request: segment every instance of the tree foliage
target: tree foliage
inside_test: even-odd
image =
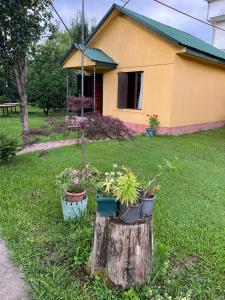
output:
[[[72,18],[71,23],[70,30],[71,32],[73,37],[73,41],[77,43],[82,43],[82,12],[78,10],[76,15]],[[95,27],[96,23],[96,19],[94,18],[91,19],[91,21],[90,23],[86,15],[84,18],[84,40],[86,40],[88,36],[92,33]]]
[[[78,10],[77,14],[72,19],[70,29],[73,37],[71,37],[67,31],[57,32],[49,39],[37,46],[35,54],[31,58],[28,65],[28,81],[27,88],[29,101],[36,104],[43,109],[46,114],[48,114],[49,109],[61,108],[66,107],[66,99],[67,75],[69,83],[70,89],[69,93],[76,94],[76,80],[75,82],[76,71],[72,70],[63,70],[62,63],[62,58],[66,51],[71,47],[72,41],[79,43],[81,42],[81,14]],[[93,29],[94,23],[90,26],[88,19],[85,18],[84,28],[85,38],[90,34]]]
[[[31,60],[28,65],[28,82],[27,86],[28,96],[31,102],[36,104],[43,109],[48,116],[49,109],[54,108],[62,108],[65,106],[66,96],[66,71],[62,67],[60,60],[62,56],[62,45],[59,44],[57,39],[52,39],[54,40],[49,40],[42,45],[38,45],[36,53]]]
[[[17,148],[18,148],[18,144],[16,140],[11,138],[6,135],[6,133],[0,132],[0,165],[4,163],[6,163],[10,161],[16,154]]]
[[[23,119],[23,134],[25,143],[28,141],[29,135],[28,108],[27,110],[27,98],[25,86],[26,86],[27,72],[26,60],[28,55],[39,40],[42,34],[48,30],[52,30],[53,27],[50,22],[52,15],[50,7],[52,0],[7,0],[9,1],[0,0],[0,64],[4,66],[11,67],[14,73],[15,79],[17,86],[21,104]]]
[[[12,73],[12,69],[6,66],[4,66],[6,67],[0,66],[0,103],[11,102],[18,102],[19,97],[15,82],[14,81],[13,75]]]
[[[4,0],[0,0],[0,47],[0,63],[5,64],[7,63],[12,66],[19,64],[20,59],[26,57],[28,53],[32,50],[32,46],[34,46],[36,42],[38,42],[42,34],[48,29],[52,28],[50,25],[50,21],[52,14],[49,8],[52,2],[51,0],[10,0],[6,1]]]

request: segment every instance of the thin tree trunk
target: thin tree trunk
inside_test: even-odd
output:
[[[26,69],[26,61],[25,57],[22,57],[16,61],[18,62],[14,64],[13,68],[16,81],[17,85],[18,92],[20,97],[20,101],[22,117],[23,127],[23,142],[25,146],[28,143],[29,139],[29,119],[28,114],[27,99],[26,90],[25,90],[27,70]]]
[[[81,140],[82,148],[82,165],[83,171],[87,166],[87,162],[86,147],[86,141],[84,135],[84,133],[82,133],[82,142]]]

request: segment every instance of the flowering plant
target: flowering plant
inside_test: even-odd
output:
[[[114,197],[113,191],[114,191],[116,181],[118,177],[122,176],[122,171],[118,170],[118,168],[117,164],[114,164],[112,170],[109,171],[104,174],[105,176],[98,184],[98,192],[101,197]]]
[[[87,188],[94,184],[97,177],[99,173],[97,169],[93,168],[94,167],[87,166],[84,170],[80,171],[82,170],[71,168],[67,168],[58,175],[56,179],[56,184],[59,189],[64,191],[65,192],[79,193],[84,191]]]
[[[158,115],[146,115],[150,118],[148,119],[149,127],[153,129],[157,129],[159,127],[160,123],[159,118],[158,120]]]

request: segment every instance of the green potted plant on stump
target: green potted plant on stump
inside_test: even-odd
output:
[[[120,219],[125,223],[129,224],[133,224],[134,223],[140,219],[140,215],[142,203],[143,202],[139,191],[138,190],[139,184],[135,175],[130,169],[123,167],[124,172],[122,175],[117,178],[114,189],[114,194],[119,202],[120,203],[119,214]]]
[[[146,128],[146,135],[149,137],[154,137],[156,134],[156,129],[160,126],[160,122],[158,118],[158,115],[146,115],[150,118],[148,119],[149,127],[150,128]]]
[[[141,218],[147,217],[151,216],[153,212],[153,208],[156,198],[156,191],[160,189],[160,185],[156,185],[152,188],[150,188],[150,187],[145,190],[142,197],[143,201],[143,204],[141,210]]]
[[[176,167],[175,162],[164,159],[163,164],[158,166],[158,167],[160,171],[154,178],[148,181],[147,185],[143,185],[142,190],[142,194],[143,204],[141,210],[141,218],[148,217],[152,215],[153,211],[153,207],[156,200],[156,191],[160,190],[160,185],[155,183],[165,172],[172,171],[176,170]],[[175,161],[179,158],[175,157]]]
[[[122,175],[122,173],[117,170],[117,166],[115,163],[113,166],[113,170],[110,171],[105,173],[105,177],[98,183],[98,190],[96,194],[96,198],[98,209],[99,215],[105,217],[115,217],[117,213],[118,201],[116,201],[116,198],[113,191],[114,189],[115,182],[118,177]]]

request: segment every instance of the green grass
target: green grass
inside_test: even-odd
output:
[[[225,128],[179,137],[157,137],[151,140],[143,136],[135,138],[134,142],[118,143],[114,141],[99,142],[88,145],[88,159],[97,167],[103,171],[107,170],[115,163],[128,165],[137,173],[151,177],[157,172],[157,165],[165,158],[179,157],[179,167],[176,172],[166,174],[160,181],[161,185],[154,211],[154,237],[157,250],[156,256],[157,266],[146,288],[133,288],[126,293],[106,288],[104,283],[98,278],[90,280],[85,272],[85,265],[90,255],[95,207],[94,191],[89,192],[89,204],[87,216],[74,223],[63,222],[60,201],[60,195],[55,188],[55,176],[65,167],[80,166],[80,152],[74,147],[61,148],[49,151],[48,155],[40,158],[36,153],[18,157],[14,163],[0,168],[0,231],[5,238],[16,263],[23,268],[26,277],[31,286],[33,299],[103,299],[169,299],[168,294],[174,299],[182,299],[179,295],[191,292],[190,299],[214,300],[224,299],[224,267],[225,189]]]
[[[3,116],[1,112],[0,113],[0,131],[4,131],[5,132],[11,137],[13,137],[17,139],[20,144],[22,141],[22,124],[20,121],[19,116],[19,112],[15,113],[11,113],[7,116]],[[55,113],[51,111],[49,113],[49,117],[46,116],[41,109],[38,108],[33,106],[29,106],[29,122],[30,128],[39,128],[44,125],[45,125],[48,119],[49,118],[53,118],[59,121],[64,121],[65,119],[65,114],[62,112],[57,112]],[[35,142],[45,142],[55,140],[62,140],[67,139],[74,138],[74,134],[65,135],[59,134],[52,134],[48,136],[44,136],[32,137],[30,138]],[[17,108],[18,112],[19,108]]]

